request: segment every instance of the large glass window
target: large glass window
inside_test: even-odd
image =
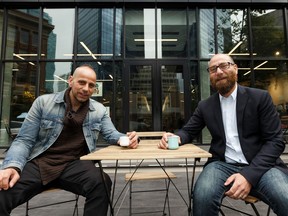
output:
[[[200,56],[204,58],[210,58],[212,54],[216,53],[215,46],[214,27],[213,9],[201,9],[200,12],[200,21],[199,19],[200,26],[200,39],[199,37],[200,43]]]
[[[249,50],[247,23],[247,9],[241,10],[243,9],[219,9],[216,11],[217,17],[217,37],[218,53],[226,53],[235,56],[235,57],[240,56],[245,56],[250,55]]]
[[[157,12],[157,58],[174,57],[187,57],[187,18],[185,9],[158,9]]]
[[[265,57],[274,57],[285,56],[286,52],[286,48],[284,36],[284,18],[282,9],[274,10],[264,10],[256,9],[251,11],[251,15],[253,48],[253,53],[255,53],[255,56],[260,57],[264,56]]]
[[[92,60],[112,58],[113,54],[113,28],[114,24],[113,13],[114,15],[113,9],[109,9],[105,8],[101,9],[97,8],[90,9],[86,8],[80,8],[78,15],[78,24],[77,29],[78,34],[77,53],[77,57],[81,59],[90,59]],[[118,48],[120,48],[119,43],[121,39],[117,36]],[[119,23],[119,16],[121,19],[121,15],[118,10],[117,17]],[[101,64],[99,61],[98,63],[100,66]]]
[[[41,54],[43,58],[52,59],[71,59],[73,56],[73,47],[74,33],[74,29],[75,9],[47,9],[45,8],[43,12],[42,41]],[[65,19],[62,18],[65,17]]]
[[[155,38],[156,33],[155,24],[155,9],[143,8],[145,9],[126,9],[125,14],[125,52],[127,58],[137,58],[141,57],[147,59],[155,58],[156,56],[155,51],[156,47]]]
[[[17,10],[8,10],[8,28],[7,32],[6,53],[6,59],[23,60],[37,59],[38,49],[37,44],[35,44],[35,39],[37,42],[38,35],[39,13],[39,9],[21,9]]]
[[[230,8],[231,4],[218,6],[214,4],[203,7],[195,5],[190,7],[184,3],[173,8],[163,4],[154,5],[150,2],[143,7],[139,4],[112,5],[107,8],[80,4],[71,8],[46,8],[41,6],[25,9],[15,9],[7,8],[7,17],[3,17],[5,6],[0,9],[0,46],[3,54],[0,65],[2,77],[1,89],[3,93],[1,100],[1,144],[2,146],[3,122],[7,123],[13,128],[20,128],[22,118],[29,109],[36,96],[61,91],[68,87],[67,81],[76,66],[86,63],[91,64],[97,73],[96,89],[93,98],[105,105],[117,129],[153,130],[159,128],[172,131],[179,128],[175,119],[183,119],[192,114],[200,100],[208,97],[215,91],[211,91],[209,75],[206,71],[209,59],[216,53],[230,54],[238,66],[238,84],[269,90],[280,115],[287,113],[288,96],[287,41],[287,27],[283,14],[288,8],[271,9],[255,8],[250,6]],[[201,137],[204,143],[209,142],[210,136],[205,129]],[[190,72],[186,72],[190,63]],[[124,117],[131,118],[126,122]],[[178,60],[182,64],[173,63]],[[2,39],[3,33],[7,33]]]

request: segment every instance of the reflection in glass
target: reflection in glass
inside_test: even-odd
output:
[[[38,32],[39,26],[38,28],[39,18],[39,9],[21,9],[17,10],[8,10],[8,27],[7,31],[6,54],[6,58],[8,59],[21,60],[25,60],[36,59],[38,54],[37,45],[38,36]]]
[[[208,98],[213,92],[209,91],[211,90],[210,85],[210,79],[209,74],[206,69],[207,69],[208,65],[208,62],[206,61],[201,61],[200,64],[200,95],[201,100]]]
[[[189,28],[188,32],[189,31],[190,49],[190,54],[192,57],[196,57],[197,53],[197,29],[196,14],[196,10],[194,9],[190,9],[192,10],[189,10]]]
[[[240,61],[235,61],[238,67],[238,83],[241,85],[251,87],[252,85],[251,83],[252,79],[252,75],[251,70],[250,61],[246,61],[242,60]]]
[[[54,9],[44,9],[43,17],[43,21],[42,30],[43,28],[42,37],[42,46],[41,53],[44,58],[51,59],[71,59],[73,56],[73,49],[74,29],[75,9],[58,9],[52,8]],[[62,18],[65,17],[65,19]]]
[[[70,62],[43,62],[42,64],[41,62],[40,83],[40,94],[43,95],[41,94],[53,93],[61,91],[67,88],[68,86],[68,79],[72,72],[72,63]]]
[[[3,95],[2,114],[1,118],[7,122],[12,130],[20,128],[26,114],[30,108],[32,104],[35,99],[36,77],[36,67],[34,62],[15,62],[11,63],[6,63],[5,65],[4,78]]]
[[[213,10],[211,9],[200,9],[200,18],[199,23],[200,29],[200,56],[206,58],[212,57],[210,55],[215,53],[215,44],[214,31],[214,27]]]
[[[273,102],[276,107],[278,111],[280,116],[286,115],[288,114],[287,110],[288,102],[288,70],[286,61],[274,61],[268,60],[266,61],[255,61],[253,66],[256,66],[254,70],[255,74],[255,81],[256,79],[255,87],[258,88],[268,90],[272,98]],[[262,65],[258,67],[258,65]]]
[[[164,131],[170,132],[174,132],[174,130],[181,128],[184,124],[184,92],[183,69],[183,65],[161,65],[162,87],[162,127]]]
[[[186,9],[157,9],[157,44],[158,58],[171,57],[186,57],[187,55],[186,49],[187,45],[187,37],[186,24],[187,26]]]
[[[115,126],[119,131],[123,131],[123,117],[123,98],[124,98],[123,94],[124,84],[123,79],[123,75],[122,66],[123,66],[121,62],[116,62],[115,65],[115,71],[116,79],[115,77],[116,83],[116,97],[114,98],[115,102],[115,117],[114,115],[115,121]]]
[[[129,58],[143,57],[143,58],[147,59],[156,57],[155,52],[155,9],[149,9],[127,9],[125,12],[125,47],[126,57]]]
[[[148,131],[152,130],[153,123],[152,116],[152,102],[151,83],[152,65],[130,65],[130,79],[129,102],[129,109],[130,121],[129,130],[142,131]]]
[[[2,45],[2,35],[3,29],[2,31],[3,21],[3,10],[0,9],[0,52],[3,52],[1,51]]]
[[[277,103],[281,103],[283,99],[284,101],[285,99],[287,103],[288,101],[288,95],[284,96],[285,93],[288,93],[288,82],[287,63],[283,61],[276,61],[266,60],[268,61],[262,60],[264,61],[255,61],[254,64],[255,83],[255,87],[258,88],[262,89],[269,90],[269,92],[274,92],[275,97],[273,100]]]
[[[92,98],[103,104],[110,112],[111,107],[113,103],[113,79],[114,81],[113,72],[113,65],[109,62],[104,62],[100,65],[96,64],[94,62],[90,64],[92,64],[97,75],[96,87],[96,91],[95,94],[93,94]]]
[[[193,61],[191,61],[190,64],[190,78],[191,76],[190,85],[191,97],[191,101],[192,107],[191,105],[192,111],[193,113],[196,108],[200,99],[199,100],[200,92],[200,84],[198,72],[198,63]]]
[[[257,56],[274,57],[285,56],[286,52],[285,48],[284,27],[284,23],[282,9],[274,10],[265,10],[259,9],[257,10],[252,10],[251,15],[252,31],[253,37],[252,35],[253,51]]]
[[[123,29],[123,10],[118,8],[116,9],[115,28],[115,58],[120,57],[122,57],[122,47]]]
[[[243,9],[217,9],[217,33],[218,53],[226,53],[231,55],[236,56],[250,55],[248,48],[248,40],[247,21],[248,17],[247,16],[247,9],[241,10]]]
[[[81,59],[91,59],[91,60],[112,58],[113,54],[113,22],[114,24],[113,15],[113,9],[109,9],[103,8],[104,9],[95,8],[91,9],[85,8],[80,8],[78,16],[78,27],[77,25],[78,32],[77,57]],[[117,19],[119,22],[119,16],[121,19],[121,14],[117,13]],[[117,41],[121,38],[116,38]],[[99,61],[98,63],[100,66],[101,64]]]

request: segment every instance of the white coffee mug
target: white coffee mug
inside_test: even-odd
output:
[[[130,140],[128,136],[121,136],[120,139],[120,146],[127,147],[125,146],[129,146],[130,142]]]

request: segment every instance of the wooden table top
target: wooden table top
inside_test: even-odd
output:
[[[207,158],[212,157],[210,153],[192,144],[186,144],[181,146],[175,150],[169,150],[159,149],[157,146],[160,140],[141,140],[141,141],[137,149],[131,149],[126,147],[122,147],[115,145],[111,145],[107,147],[100,149],[79,158],[82,160],[130,160],[136,159],[134,160],[143,159],[171,159],[194,158]]]

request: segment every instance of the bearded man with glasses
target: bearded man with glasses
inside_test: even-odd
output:
[[[271,97],[267,91],[242,86],[237,84],[238,67],[230,56],[223,54],[217,54],[210,59],[208,69],[211,85],[217,92],[205,100],[201,101],[190,119],[184,127],[175,133],[179,138],[179,144],[191,143],[200,133],[203,128],[207,127],[212,137],[211,144],[209,151],[212,155],[208,160],[203,170],[200,174],[196,182],[193,194],[193,216],[218,216],[222,200],[226,196],[235,199],[244,199],[250,194],[260,199],[269,205],[278,216],[286,216],[288,211],[288,168],[280,158],[285,148],[281,127],[281,123]],[[167,137],[173,133],[165,133],[162,138],[158,146],[163,149],[167,149]]]

